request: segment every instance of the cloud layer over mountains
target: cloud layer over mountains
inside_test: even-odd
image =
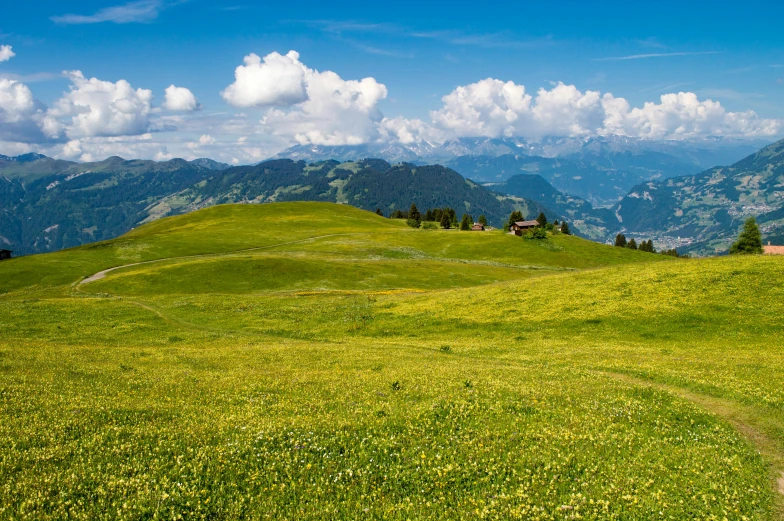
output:
[[[250,53],[236,69],[234,80],[220,94],[227,104],[243,111],[232,115],[207,113],[189,88],[172,85],[164,90],[162,103],[156,106],[153,92],[121,80],[114,82],[87,77],[80,71],[63,72],[71,83],[69,90],[48,107],[36,99],[28,85],[8,77],[0,80],[0,152],[19,153],[34,150],[58,157],[88,160],[114,154],[162,159],[174,156],[190,158],[205,155],[233,163],[257,161],[293,144],[353,145],[371,142],[432,143],[460,137],[502,137],[534,140],[547,136],[591,137],[610,134],[653,139],[685,139],[709,136],[748,137],[776,136],[784,132],[783,120],[761,118],[754,111],[728,112],[720,103],[686,92],[666,94],[639,107],[632,107],[626,99],[597,91],[581,91],[575,86],[559,82],[533,92],[514,82],[490,78],[459,87],[442,97],[440,107],[430,112],[429,121],[383,116],[380,106],[389,93],[385,85],[373,78],[344,79],[333,71],[319,71],[304,64],[296,51],[284,55],[274,52],[263,57]],[[9,46],[0,46],[0,62],[15,56]]]

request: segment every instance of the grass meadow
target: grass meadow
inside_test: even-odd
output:
[[[561,234],[540,242],[493,232],[423,231],[343,205],[288,203],[222,206],[145,225],[114,241],[0,262],[0,519],[674,519],[783,519],[778,481],[784,462],[784,351],[781,340],[784,311],[784,259],[769,257],[677,259],[601,245]],[[91,283],[78,283],[98,271],[126,265]]]

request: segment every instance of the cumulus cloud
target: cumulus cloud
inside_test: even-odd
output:
[[[120,80],[114,83],[93,78],[87,79],[79,70],[64,73],[73,82],[68,92],[56,102],[49,112],[52,116],[66,119],[66,134],[71,138],[103,136],[141,135],[149,130],[152,98],[152,91],[145,89],[134,89],[126,80]]]
[[[626,99],[594,91],[580,91],[575,86],[558,83],[548,89],[540,88],[534,97],[527,93],[523,85],[490,78],[466,86],[461,86],[442,98],[443,107],[430,113],[433,125],[454,137],[482,136],[487,137],[518,137],[537,139],[546,136],[568,136],[575,137],[614,134],[653,139],[675,139],[711,135],[734,136],[765,136],[779,134],[784,128],[781,120],[760,118],[754,111],[728,112],[717,101],[701,100],[692,92],[662,95],[659,103],[649,102],[638,108],[632,108]]]
[[[0,79],[0,140],[24,143],[30,143],[50,141],[56,139],[62,131],[63,127],[56,119],[48,115],[45,106],[33,96],[32,92],[27,85],[17,81],[8,79]]]
[[[165,89],[165,100],[162,107],[171,111],[191,111],[198,110],[200,106],[195,96],[189,89],[182,87],[177,87],[173,84]]]
[[[12,49],[11,45],[0,45],[0,62],[9,61],[15,54]]]
[[[238,66],[235,70],[235,82],[227,87],[221,94],[226,101],[237,107],[248,107],[287,106],[302,102],[308,99],[305,81],[305,73],[306,69],[299,61],[299,54],[293,50],[285,55],[273,52],[262,58],[252,52],[244,58],[245,65]]]
[[[383,118],[377,104],[387,96],[387,88],[371,77],[360,80],[345,80],[332,71],[321,72],[309,68],[299,61],[299,54],[293,50],[285,55],[273,52],[262,59],[253,53],[245,57],[244,64],[235,69],[235,81],[221,93],[225,100],[236,107],[259,107],[267,109],[261,123],[266,131],[275,135],[289,137],[302,144],[339,145],[363,143],[378,136],[378,122]]]

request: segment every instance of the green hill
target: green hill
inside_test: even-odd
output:
[[[784,476],[784,360],[780,344],[784,306],[784,259],[758,256],[684,260],[602,245],[562,234],[535,241],[496,232],[465,232],[415,229],[349,206],[323,203],[282,203],[262,205],[225,205],[150,222],[113,241],[0,262],[0,490],[0,517],[39,519],[149,518],[248,519],[782,519],[784,503],[776,482]],[[102,278],[83,278],[116,266]]]
[[[31,286],[49,287],[73,283],[102,270],[118,266],[176,257],[196,264],[213,262],[208,255],[243,254],[252,265],[258,257],[271,258],[286,250],[297,256],[310,255],[314,264],[323,263],[330,256],[336,260],[360,260],[371,263],[386,259],[399,259],[412,261],[443,260],[451,266],[456,262],[487,262],[482,271],[494,270],[502,280],[538,270],[592,267],[620,262],[639,262],[662,257],[615,249],[574,237],[559,235],[541,243],[506,235],[501,232],[467,232],[413,229],[400,220],[389,219],[350,206],[327,203],[277,203],[260,205],[222,205],[179,216],[168,217],[143,225],[117,239],[83,246],[50,254],[12,259],[0,264],[0,291],[12,291]],[[143,279],[145,269],[163,269],[157,264],[153,266],[142,265],[134,268]],[[316,273],[303,263],[300,274]],[[431,285],[455,285],[434,280]],[[330,271],[318,270],[330,279]],[[236,271],[232,268],[227,270],[230,277]],[[408,287],[401,281],[399,287]]]

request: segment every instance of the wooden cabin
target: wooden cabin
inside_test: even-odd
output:
[[[11,258],[12,251],[10,250],[4,249],[0,249],[0,260],[3,260]]]
[[[527,221],[518,221],[513,223],[510,227],[510,233],[520,236],[525,232],[539,226],[538,221],[534,220]]]
[[[485,228],[483,224],[479,223],[474,223],[471,229],[471,231],[485,231]]]

